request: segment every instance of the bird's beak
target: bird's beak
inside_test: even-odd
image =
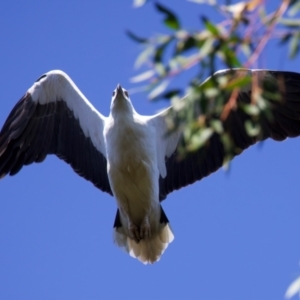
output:
[[[116,96],[123,96],[123,90],[120,84],[118,84],[116,88]]]

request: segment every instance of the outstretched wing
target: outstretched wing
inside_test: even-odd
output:
[[[223,75],[230,72],[231,75],[243,72],[259,81],[260,84],[268,81],[272,83],[276,91],[280,91],[281,101],[269,100],[273,118],[261,117],[260,124],[262,131],[260,137],[250,137],[247,133],[245,127],[245,121],[250,117],[241,109],[231,110],[229,114],[223,123],[224,128],[230,135],[232,141],[235,146],[234,155],[238,155],[245,149],[259,141],[271,138],[278,141],[282,141],[288,137],[295,137],[300,135],[300,74],[291,72],[286,72],[263,70],[226,70],[219,72],[213,76]],[[165,112],[155,116],[151,121],[161,134],[158,138],[158,142],[162,150],[159,151],[159,167],[161,175],[160,180],[160,200],[165,199],[168,194],[175,190],[179,189],[205,177],[219,169],[224,164],[225,152],[224,147],[219,134],[215,133],[211,136],[206,145],[197,151],[187,153],[184,158],[178,158],[177,149],[181,136],[179,132],[171,135],[165,138],[167,127],[165,121]],[[251,102],[252,84],[242,88],[237,95],[237,102],[246,104]]]
[[[50,71],[39,78],[15,106],[9,115],[0,133],[0,179],[8,174],[13,175],[19,172],[24,165],[28,165],[34,162],[42,162],[48,154],[55,154],[61,159],[70,164],[74,171],[103,191],[112,194],[107,175],[107,167],[103,131],[105,117],[100,114],[84,96],[70,78],[61,71]]]

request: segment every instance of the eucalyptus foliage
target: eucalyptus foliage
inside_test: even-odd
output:
[[[128,33],[129,37],[142,46],[143,50],[137,58],[136,66],[146,66],[147,70],[132,78],[132,82],[144,82],[144,89],[149,90],[149,99],[169,99],[172,103],[174,108],[168,112],[168,122],[170,131],[175,130],[179,127],[184,128],[184,139],[182,145],[182,154],[186,151],[193,151],[209,143],[209,138],[214,134],[220,135],[226,154],[224,164],[239,152],[232,140],[228,118],[232,113],[237,111],[243,114],[244,127],[248,135],[258,140],[263,139],[262,124],[266,118],[272,118],[272,102],[282,100],[281,94],[276,82],[251,78],[246,71],[234,76],[229,72],[222,76],[214,74],[217,69],[248,68],[258,68],[258,59],[269,40],[274,38],[278,40],[278,47],[289,47],[289,59],[295,58],[299,54],[300,21],[297,17],[300,9],[300,1],[282,0],[275,11],[268,12],[263,0],[256,0],[231,4],[221,4],[214,0],[189,0],[199,5],[209,5],[222,15],[223,20],[217,24],[207,16],[201,16],[199,28],[192,30],[184,28],[177,13],[162,5],[148,0],[137,0],[133,2],[137,8],[146,4],[154,5],[158,13],[162,15],[162,23],[168,28],[169,34],[158,34],[144,38],[130,31]],[[182,85],[175,88],[169,88],[170,84],[175,77],[192,68],[199,70],[196,76],[191,77],[186,86]],[[251,102],[245,103],[238,100],[238,92],[250,84],[252,88]],[[203,83],[206,77],[210,78]]]

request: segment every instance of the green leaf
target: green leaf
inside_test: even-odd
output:
[[[252,81],[252,80],[251,76],[247,75],[243,76],[241,76],[233,79],[229,81],[225,88],[226,90],[230,90],[230,91],[236,88],[242,88],[248,86]]]
[[[196,41],[194,37],[190,36],[187,39],[183,40],[179,40],[176,46],[176,50],[175,54],[178,54],[188,50],[192,48],[196,47]]]
[[[131,31],[130,30],[126,30],[126,34],[133,40],[136,42],[141,43],[147,43],[149,42],[148,39],[140,37],[135,34]]]
[[[213,119],[210,123],[211,128],[217,133],[220,134],[222,134],[224,129],[223,130],[223,125],[221,121],[216,119],[214,121]]]
[[[290,40],[292,36],[293,35],[289,32],[288,32],[286,33],[285,33],[282,37],[280,41],[280,44],[283,44],[281,45],[285,44],[290,41]]]
[[[179,30],[180,28],[180,24],[175,14],[165,7],[158,3],[155,4],[157,10],[165,15],[164,23],[170,28],[174,30]]]
[[[203,128],[205,129],[200,129],[199,132],[193,133],[189,141],[189,144],[187,148],[190,151],[195,151],[205,144],[212,135],[213,134],[213,130],[210,128]]]
[[[291,39],[289,52],[289,56],[290,58],[294,58],[297,54],[299,50],[299,44],[300,36],[300,32],[296,32]]]
[[[252,120],[247,120],[245,123],[245,128],[248,135],[248,136],[253,137],[254,137],[258,136],[261,130],[261,128],[259,124],[256,124],[251,121]]]
[[[218,36],[220,35],[220,33],[219,29],[204,16],[201,17],[201,18],[203,22],[204,23],[207,30],[213,34],[213,35]]]
[[[167,36],[169,37],[163,36],[164,37],[160,38],[162,40],[161,45],[156,48],[156,51],[154,55],[154,62],[157,63],[161,62],[162,60],[163,55],[166,48],[169,44],[174,38],[173,36]]]
[[[171,99],[174,97],[179,95],[181,91],[180,89],[174,89],[172,90],[171,90],[161,95],[160,98]]]
[[[221,48],[218,52],[218,55],[223,58],[224,61],[229,68],[242,67],[242,65],[238,58],[233,50],[229,48],[226,44],[223,44]]]

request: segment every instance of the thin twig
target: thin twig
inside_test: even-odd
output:
[[[236,105],[238,94],[240,90],[239,88],[235,88],[232,92],[229,100],[225,105],[222,112],[220,117],[222,121],[225,121],[227,118],[229,114],[232,110],[236,108]]]
[[[256,62],[259,56],[266,45],[273,31],[276,24],[276,21],[284,14],[287,9],[290,2],[290,0],[283,0],[282,4],[281,5],[275,13],[272,22],[268,28],[265,34],[262,38],[260,42],[252,55],[245,64],[245,68],[247,68]]]

